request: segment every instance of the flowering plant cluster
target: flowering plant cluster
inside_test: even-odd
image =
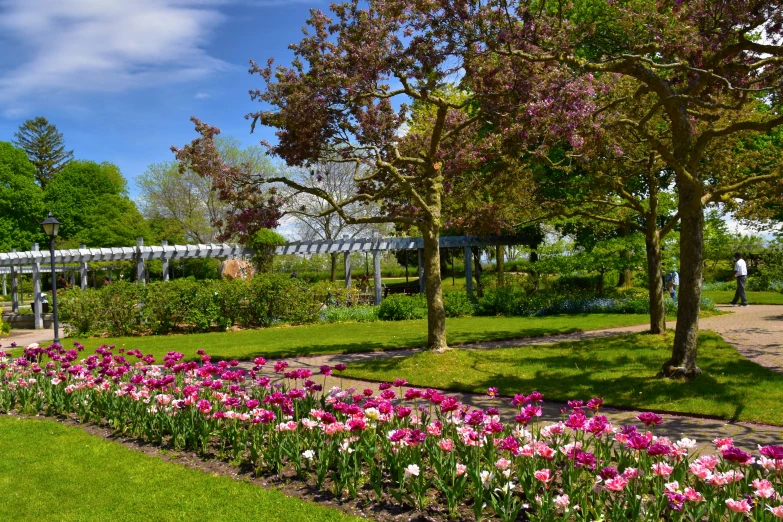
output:
[[[275,362],[272,376],[263,357],[255,358],[253,368],[243,369],[237,361],[214,361],[200,350],[201,363],[183,362],[184,354],[170,351],[158,365],[151,355],[103,346],[94,355],[79,357],[83,347],[76,342],[74,348],[29,346],[22,357],[13,358],[0,350],[0,412],[73,416],[84,422],[109,423],[117,432],[154,442],[249,463],[259,473],[291,472],[321,488],[330,488],[337,497],[367,495],[423,509],[440,504],[452,514],[469,505],[477,521],[492,517],[514,522],[521,515],[530,520],[774,520],[783,518],[782,497],[783,446],[761,446],[756,456],[735,447],[732,439],[715,439],[715,454],[697,455],[694,441],[686,438],[674,441],[654,433],[662,418],[654,413],[641,413],[635,425],[614,426],[600,411],[602,399],[569,402],[559,423],[541,421],[543,394],[514,395],[515,418],[502,420],[497,408],[473,409],[435,390],[411,389],[403,378],[379,386],[380,391],[333,388],[323,391],[322,379],[345,369],[345,365],[323,366],[315,376],[310,369],[290,369],[285,361]],[[489,397],[497,397],[497,388],[488,389]]]

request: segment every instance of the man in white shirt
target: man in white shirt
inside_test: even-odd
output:
[[[734,255],[735,262],[734,269],[734,277],[737,283],[737,289],[734,297],[731,303],[732,305],[736,305],[739,300],[742,306],[748,306],[745,288],[747,276],[747,266],[740,253],[736,252]]]

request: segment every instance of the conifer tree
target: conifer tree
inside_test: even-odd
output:
[[[14,144],[25,151],[36,169],[36,180],[43,189],[59,171],[73,159],[73,151],[65,151],[62,133],[57,130],[56,126],[43,117],[26,120],[14,135],[15,139]]]

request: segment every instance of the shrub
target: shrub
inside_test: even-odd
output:
[[[164,334],[172,331],[180,324],[184,323],[184,308],[180,299],[180,295],[183,289],[196,283],[187,279],[179,279],[162,283],[153,283],[149,285],[145,302],[144,316],[148,327],[154,334]]]
[[[399,294],[389,296],[382,301],[378,311],[378,317],[382,320],[391,321],[421,319],[427,316],[427,305],[425,297],[420,294],[412,296],[407,296]]]
[[[626,291],[616,291],[616,297],[606,297],[600,298],[589,292],[575,293],[570,297],[563,297],[557,294],[543,293],[528,294],[521,288],[510,284],[487,288],[483,297],[477,300],[475,315],[491,316],[495,315],[514,316],[542,316],[560,314],[595,313],[650,314],[650,304],[646,292]],[[678,302],[667,297],[664,301],[665,312],[670,315],[676,313]],[[714,303],[711,299],[704,297],[701,304],[701,310],[714,310]]]
[[[10,323],[5,322],[1,317],[0,319],[0,334],[7,334],[11,331],[11,327]]]
[[[341,281],[334,282],[326,280],[314,283],[311,286],[314,297],[319,303],[329,306],[352,306],[358,302],[360,293],[359,289],[355,287],[346,288],[345,283]]]
[[[379,307],[375,306],[361,306],[347,307],[329,306],[322,309],[320,313],[320,322],[325,323],[352,322],[371,322],[379,320],[378,315]]]
[[[445,312],[447,317],[460,317],[472,315],[475,310],[475,306],[468,296],[466,292],[462,291],[455,291],[444,295],[444,302]]]
[[[77,290],[69,290],[58,292],[58,307],[59,319],[64,323],[68,324],[68,332],[83,335],[98,332],[105,321],[103,311],[103,293],[88,288],[84,293]]]
[[[279,322],[290,323],[300,323],[315,322],[319,315],[321,304],[313,298],[312,289],[304,282],[299,279],[277,274],[260,274],[252,280],[250,287],[250,307],[253,313],[253,320],[262,326],[268,326]]]
[[[181,330],[200,332],[237,325],[245,327],[264,326],[280,323],[304,323],[317,321],[322,304],[314,298],[312,289],[304,282],[281,275],[261,274],[251,281],[195,281],[187,279],[152,283],[146,286],[120,281],[97,290],[88,289],[84,292],[73,290],[64,292],[61,302],[61,318],[71,326],[70,332],[77,334],[137,335],[146,333],[163,334]]]
[[[702,286],[702,291],[733,291],[736,287],[736,283],[733,281],[718,281],[710,283],[704,283]]]

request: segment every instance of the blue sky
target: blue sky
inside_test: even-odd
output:
[[[271,56],[286,64],[292,55],[286,46],[301,39],[301,29],[311,8],[328,9],[328,2],[317,0],[0,0],[0,141],[11,141],[14,132],[25,119],[43,115],[56,124],[77,158],[117,163],[128,180],[132,196],[137,195],[133,178],[143,172],[148,164],[173,159],[169,147],[184,144],[196,136],[189,118],[194,115],[251,145],[274,135],[261,127],[252,135],[244,115],[261,107],[249,99],[248,90],[264,86],[260,78],[247,73],[249,58],[263,64]]]

